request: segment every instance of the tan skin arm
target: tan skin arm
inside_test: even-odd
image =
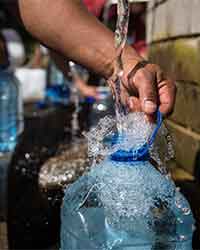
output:
[[[73,58],[73,61],[77,62],[103,75],[104,77],[109,78],[112,74],[114,70],[113,63],[115,57],[114,38],[113,33],[110,31],[100,22],[86,10],[80,0],[59,0],[55,1],[49,0],[19,0],[19,8],[22,20],[27,30],[33,34],[37,39],[41,41],[49,47],[60,53],[67,58]],[[134,64],[139,57],[132,48],[127,48],[127,56]]]
[[[86,83],[83,79],[79,78],[75,79],[75,82],[74,82],[76,86],[79,90],[83,96],[90,97],[95,97],[93,98],[98,99],[98,92],[96,87],[95,86],[91,86]]]
[[[57,0],[52,2],[52,0],[18,0],[19,10],[23,24],[30,33],[43,43],[64,56],[97,72],[106,78],[111,77],[115,69],[114,58],[115,58],[114,39],[114,34],[110,31],[94,17],[88,13],[86,9],[82,4],[80,0]],[[132,109],[138,109],[142,110],[151,116],[156,110],[158,105],[161,112],[165,115],[169,114],[173,109],[175,98],[175,86],[174,82],[165,78],[163,73],[157,65],[149,64],[138,70],[135,74],[129,81],[127,87],[132,92],[133,96],[126,101]],[[125,74],[126,76],[137,63],[142,60],[131,47],[127,46],[123,55]]]

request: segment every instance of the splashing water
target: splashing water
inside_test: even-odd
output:
[[[160,250],[164,249],[177,250],[191,250],[191,242],[194,221],[192,215],[189,204],[176,188],[174,183],[166,176],[162,174],[148,161],[131,161],[123,162],[112,160],[108,157],[120,149],[126,150],[139,147],[148,141],[154,129],[155,125],[147,121],[144,113],[139,112],[137,113],[131,113],[126,116],[120,117],[123,129],[122,131],[125,139],[119,140],[116,145],[109,142],[117,130],[116,120],[112,118],[108,117],[103,118],[95,129],[94,127],[87,135],[89,143],[89,155],[97,158],[101,156],[101,162],[92,167],[90,172],[82,177],[67,189],[65,194],[64,205],[62,211],[61,250],[71,249],[91,249],[114,250],[118,249],[147,250]],[[151,149],[154,159],[160,160],[164,157],[166,161],[172,153],[165,154],[161,157],[155,142]],[[167,133],[164,127],[159,131],[162,135]],[[166,140],[165,144],[167,147],[168,143]]]
[[[160,182],[160,175],[158,171],[154,169],[150,163],[141,161],[143,162],[135,163],[134,168],[127,167],[127,168],[120,164],[112,162],[102,163],[98,169],[94,168],[93,176],[96,176],[97,183],[102,183],[103,187],[99,187],[100,193],[100,199],[108,211],[113,212],[112,218],[116,219],[126,214],[127,217],[133,217],[142,215],[145,217],[153,204],[152,200],[156,194],[157,199],[169,204],[175,192],[175,187],[173,183],[163,176]],[[115,118],[107,117],[101,119],[97,127],[92,129],[87,135],[89,156],[91,157],[104,159],[107,156],[121,149],[130,150],[134,148],[139,148],[147,143],[156,125],[151,123],[146,118],[144,112],[136,112],[120,117],[120,122],[122,125],[123,130],[121,132],[124,136],[123,140],[113,145],[106,142],[105,138],[111,138],[117,131]],[[151,154],[156,162],[162,162],[161,158],[168,159],[170,155],[166,154],[161,157],[159,154],[158,147],[154,144],[151,149]],[[160,134],[166,134],[166,128],[162,126]],[[167,142],[162,142],[163,144],[168,145]],[[167,195],[161,197],[160,194]],[[160,163],[159,167],[163,167]]]
[[[72,115],[72,122],[71,120],[72,128],[72,141],[74,141],[79,131],[79,122],[78,118],[80,106],[79,105],[79,98],[77,89],[74,87],[73,86],[72,91],[73,100],[75,107],[75,109]]]
[[[116,59],[115,64],[115,74],[113,78],[109,80],[112,88],[113,90],[115,102],[116,110],[116,114],[118,121],[118,126],[119,130],[121,128],[120,123],[120,117],[127,114],[128,112],[127,107],[123,104],[121,96],[121,89],[123,85],[123,79],[124,71],[122,59],[123,52],[127,38],[128,27],[129,19],[129,4],[128,0],[118,0],[118,17],[116,29],[115,34]]]
[[[79,102],[79,97],[77,88],[76,88],[73,83],[73,86],[71,86],[71,91],[72,93],[71,98],[75,106],[75,109],[72,115],[72,119],[71,123],[72,127],[72,141],[74,141],[78,133],[79,129],[79,125],[78,116],[80,107]],[[74,79],[77,77],[78,73],[76,69],[75,64],[71,61],[70,60],[69,65],[71,74]]]
[[[174,183],[168,181],[163,175],[162,179],[160,174],[152,165],[147,162],[139,162],[135,163],[133,168],[130,163],[128,167],[123,167],[128,164],[115,163],[107,161],[103,163],[91,173],[93,177],[96,176],[97,183],[99,183],[99,191],[98,195],[105,209],[107,215],[107,219],[110,225],[111,225],[115,228],[127,230],[137,230],[138,234],[140,229],[140,233],[149,231],[149,223],[155,215],[154,211],[164,204],[168,208],[172,205],[175,189]],[[123,222],[122,224],[121,218]]]
[[[147,143],[156,125],[157,124],[150,123],[143,112],[134,112],[129,114],[125,116],[118,117],[118,120],[112,117],[107,116],[100,120],[97,126],[93,128],[85,135],[88,141],[88,153],[89,157],[94,159],[94,166],[97,159],[103,159],[107,156],[113,153],[122,148],[129,150],[133,148],[139,148]],[[166,163],[174,157],[174,153],[172,140],[166,128],[163,124],[159,131],[158,135],[154,143],[150,149],[150,155],[153,160],[157,163],[159,169],[163,174],[167,174],[167,170]],[[107,142],[118,130],[117,125],[120,120],[121,128],[121,132],[124,136],[123,140],[113,145]]]
[[[42,191],[49,190],[62,190],[68,185],[76,180],[84,173],[89,170],[89,162],[87,156],[87,143],[83,139],[79,141],[76,141],[76,144],[71,144],[58,150],[57,154],[53,157],[48,160],[41,168],[39,175],[39,185]]]
[[[114,250],[118,249],[147,250],[161,250],[165,249],[176,250],[191,250],[191,238],[193,230],[193,219],[189,205],[185,199],[179,192],[172,181],[167,178],[154,168],[148,161],[128,162],[123,162],[113,161],[107,156],[101,163],[92,168],[90,172],[81,178],[67,189],[65,195],[62,212],[61,249],[63,250],[70,249],[74,250],[79,249],[91,249]],[[103,147],[103,137],[109,134],[109,137],[116,129],[116,122],[110,118],[104,118],[101,122],[99,126],[101,132],[93,129],[93,133],[87,135],[92,143],[92,153],[96,154],[99,147],[102,155],[111,154],[119,148],[137,146],[149,139],[153,126],[144,120],[144,113],[135,113],[129,115],[124,121],[126,124],[126,132],[131,135],[126,142],[116,146],[112,145]],[[141,136],[141,140],[138,141],[139,136]],[[95,145],[95,137],[97,140]]]
[[[175,154],[173,145],[174,145],[173,139],[169,133],[169,132],[165,125],[163,123],[154,142],[151,148],[150,149],[150,157],[156,162],[161,173],[165,175],[170,177],[169,174],[167,166],[167,163],[172,159],[174,159]]]

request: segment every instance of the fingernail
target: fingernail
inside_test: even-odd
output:
[[[156,110],[157,106],[154,102],[147,100],[145,100],[144,103],[144,111],[147,113],[154,113]]]

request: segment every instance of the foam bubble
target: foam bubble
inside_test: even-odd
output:
[[[120,149],[126,150],[139,148],[146,143],[147,143],[155,127],[155,124],[149,122],[146,118],[145,114],[141,112],[135,112],[121,117],[116,120],[115,118],[107,116],[100,120],[97,126],[93,128],[85,135],[88,140],[88,151],[89,157],[93,158],[95,163],[97,159],[103,159],[107,156],[115,152]],[[166,163],[174,157],[173,141],[167,129],[163,123],[160,129],[157,136],[155,141],[150,149],[150,155],[152,159],[156,162],[159,169],[162,174],[168,175]],[[118,130],[117,125],[119,122],[120,118],[120,131],[123,136],[123,140],[119,141],[117,144],[113,145],[105,143],[105,139],[113,136]]]

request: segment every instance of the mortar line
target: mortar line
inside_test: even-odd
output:
[[[147,44],[150,45],[148,46],[155,45],[161,43],[165,43],[174,41],[183,39],[188,40],[186,39],[196,38],[200,38],[200,34],[199,32],[197,33],[189,34],[173,36],[171,37],[163,38],[153,41]]]
[[[169,124],[171,126],[176,129],[177,129],[183,133],[184,133],[189,136],[196,140],[199,140],[200,142],[200,134],[196,133],[198,132],[193,131],[189,128],[184,127],[179,124],[174,122],[174,121],[168,119],[166,122],[167,126]]]

